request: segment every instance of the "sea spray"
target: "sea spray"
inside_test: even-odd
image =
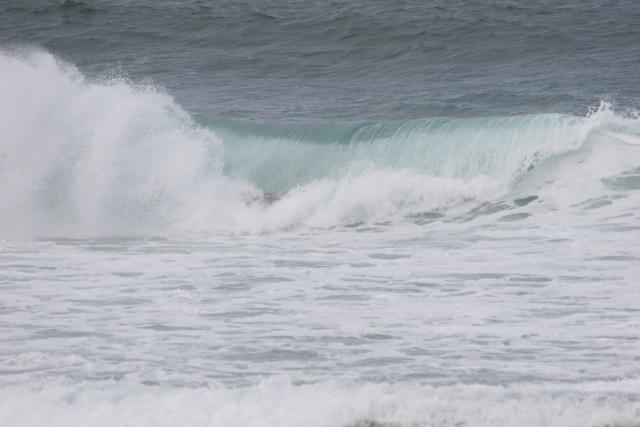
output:
[[[2,130],[0,191],[3,201],[0,211],[2,233],[22,231],[56,235],[94,233],[143,232],[169,226],[183,215],[184,210],[196,208],[190,205],[200,193],[215,192],[211,185],[220,174],[222,159],[222,145],[211,132],[195,125],[187,113],[180,109],[170,97],[149,86],[137,87],[124,80],[89,82],[74,68],[43,52],[35,52],[17,56],[4,53],[0,56],[0,67],[3,77],[0,88],[0,126]]]

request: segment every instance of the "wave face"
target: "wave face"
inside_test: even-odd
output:
[[[169,234],[179,232],[260,232],[305,227],[325,227],[401,220],[432,215],[450,218],[486,205],[525,196],[570,207],[583,202],[607,202],[619,192],[627,195],[638,187],[640,119],[614,114],[606,103],[585,118],[555,114],[465,119],[440,118],[382,123],[335,123],[312,125],[267,124],[213,120],[196,123],[171,97],[152,86],[136,85],[122,79],[87,80],[78,70],[41,51],[0,53],[0,129],[3,135],[0,150],[0,235],[38,236],[137,234]]]

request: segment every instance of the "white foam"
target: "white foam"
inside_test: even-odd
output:
[[[289,383],[274,381],[246,388],[177,388],[154,386],[126,385],[117,383],[95,384],[28,386],[10,386],[0,389],[0,425],[25,427],[36,426],[157,426],[293,427],[380,426],[439,426],[566,427],[605,426],[636,427],[640,421],[640,402],[629,395],[623,395],[622,390],[637,392],[639,383],[633,380],[608,383],[594,383],[571,386],[524,386],[498,387],[474,385],[434,386],[381,384],[343,385],[332,383],[293,386]]]

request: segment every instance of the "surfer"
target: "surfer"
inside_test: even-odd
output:
[[[263,196],[262,197],[262,202],[267,205],[270,205],[279,200],[279,197],[273,193],[268,192],[264,192]]]
[[[261,196],[256,196],[258,197],[253,196],[249,198],[246,202],[248,205],[252,205],[258,203],[269,206],[279,200],[279,198],[276,194],[268,192],[264,192]]]

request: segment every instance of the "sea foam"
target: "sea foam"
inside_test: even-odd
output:
[[[590,383],[579,386],[551,385],[497,387],[476,385],[434,386],[378,384],[351,386],[330,383],[295,386],[277,381],[244,388],[170,388],[112,383],[87,385],[9,386],[1,390],[0,422],[4,425],[39,426],[46,424],[52,427],[78,425],[105,426],[188,426],[265,427],[269,426],[350,427],[453,426],[558,427],[610,426],[635,427],[640,417],[640,403],[620,394],[624,389],[637,391],[638,381],[628,380],[608,383]]]

